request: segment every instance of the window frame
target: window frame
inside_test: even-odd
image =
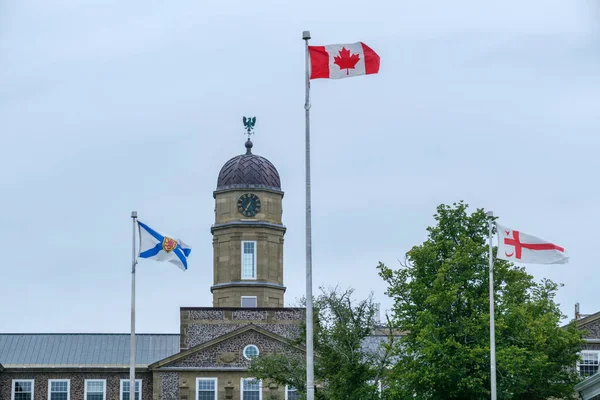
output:
[[[12,379],[11,388],[11,400],[14,400],[15,396],[15,392],[16,382],[30,382],[31,384],[31,400],[35,400],[35,379]]]
[[[248,358],[245,353],[246,353],[246,349],[247,349],[250,347],[255,347],[257,351],[256,357],[258,357],[260,354],[260,350],[257,345],[253,344],[247,344],[243,349],[243,350],[242,354],[245,359],[251,361],[252,359],[253,358]]]
[[[255,240],[242,240],[241,243],[241,267],[240,271],[241,275],[240,275],[242,280],[257,280],[257,268],[258,270],[257,261],[257,241]],[[253,243],[253,250],[254,248],[253,257],[254,267],[253,276],[251,277],[244,277],[244,244],[246,243]]]
[[[241,296],[240,299],[240,308],[257,308],[258,306],[258,297],[256,296]],[[247,307],[243,306],[243,299],[255,299],[255,304],[257,304],[253,307]]]
[[[290,386],[289,385],[285,385],[285,398],[283,399],[288,400],[289,400],[288,398],[289,394],[288,392],[290,388]],[[293,390],[297,392],[297,389],[296,388],[292,388],[295,389]]]
[[[593,375],[582,375],[581,372],[580,368],[582,365],[584,366],[588,366],[591,364],[582,364],[581,361],[583,358],[583,354],[586,353],[590,353],[597,354],[598,356],[598,360],[599,362],[597,371],[594,373],[599,373],[600,371],[600,350],[581,350],[579,354],[580,354],[580,357],[577,363],[577,371],[581,377],[589,377]]]
[[[215,383],[215,393],[214,400],[218,400],[218,379],[217,377],[213,378],[209,377],[196,377],[195,398],[195,400],[199,400],[199,391],[198,386],[199,388],[198,382],[201,381],[214,381]]]
[[[84,382],[84,400],[87,400],[88,389],[87,386],[88,382],[103,382],[103,400],[106,400],[107,388],[107,380],[105,379],[85,379]]]
[[[119,400],[123,400],[123,383],[126,382],[130,382],[130,379],[120,379],[119,396]],[[139,382],[139,400],[142,400],[142,387],[143,389],[142,383],[142,379],[135,379],[136,384],[137,383]],[[135,393],[133,399],[135,400]],[[131,396],[130,395],[130,400],[131,400]]]
[[[244,382],[245,380],[249,380],[258,381],[259,385],[259,400],[262,400],[262,380],[259,380],[255,378],[249,377],[245,378],[241,378],[240,381],[240,400],[244,400]]]
[[[67,400],[70,400],[70,379],[49,379],[48,382],[48,400],[51,400],[51,398],[52,390],[51,392],[53,382],[66,382],[67,384]]]

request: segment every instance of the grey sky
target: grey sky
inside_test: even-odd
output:
[[[0,332],[129,332],[131,232],[130,211],[135,209],[149,226],[181,238],[194,248],[185,274],[171,265],[142,260],[138,269],[137,330],[141,332],[179,332],[179,306],[212,306],[212,249],[210,227],[214,219],[213,192],[219,170],[228,159],[244,151],[241,116],[257,116],[254,152],[270,159],[280,171],[284,196],[286,303],[291,304],[304,293],[304,60],[302,30],[311,29],[314,45],[363,41],[382,56],[380,75],[333,81],[312,81],[314,284],[353,286],[359,298],[373,291],[384,309],[391,305],[375,267],[380,260],[390,265],[424,239],[437,205],[463,199],[472,207],[492,208],[503,224],[565,245],[572,258],[566,266],[527,266],[536,279],[547,277],[565,284],[557,298],[569,318],[577,300],[585,313],[600,311],[597,280],[598,172],[600,81],[598,7],[594,2],[551,0],[485,2],[477,1],[239,1],[9,1],[0,2],[0,132],[1,144],[0,248],[3,256],[0,279]]]

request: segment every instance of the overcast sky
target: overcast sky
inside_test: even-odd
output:
[[[152,227],[182,239],[193,248],[185,274],[173,265],[141,260],[137,276],[137,332],[179,332],[179,306],[211,306],[213,196],[219,170],[228,159],[245,151],[241,116],[257,116],[254,152],[272,160],[281,175],[284,196],[286,305],[292,305],[304,292],[304,51],[301,31],[310,29],[315,45],[363,41],[381,55],[380,74],[349,79],[312,81],[312,136],[314,285],[354,287],[359,299],[373,291],[383,310],[392,306],[375,268],[379,260],[394,267],[412,246],[423,242],[437,205],[463,200],[472,207],[493,210],[503,224],[565,245],[571,256],[570,265],[526,267],[538,279],[545,277],[564,283],[556,299],[570,319],[577,301],[583,313],[600,312],[598,245],[600,191],[598,181],[600,138],[600,55],[599,9],[594,2],[554,0],[452,1],[231,1],[4,0],[0,2],[0,250],[0,332],[128,332],[130,314],[131,210]]]

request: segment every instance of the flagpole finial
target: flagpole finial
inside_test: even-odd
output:
[[[312,38],[311,37],[310,31],[303,31],[303,35],[302,39],[304,40],[308,40]]]
[[[135,218],[133,219],[137,218],[137,211],[132,211],[131,214],[131,218]]]

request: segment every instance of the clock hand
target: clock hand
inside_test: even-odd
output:
[[[249,206],[250,208],[251,203],[249,202],[244,211],[248,211]]]

